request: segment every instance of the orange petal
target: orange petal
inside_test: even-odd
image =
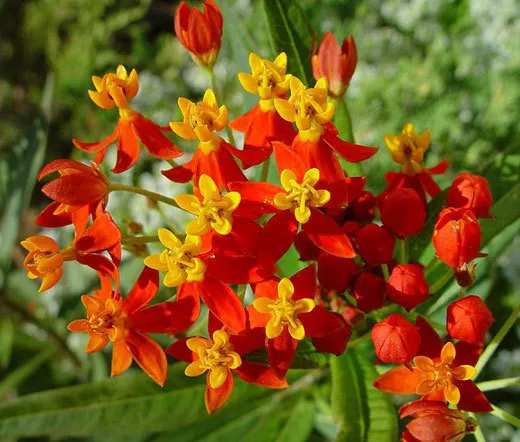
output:
[[[234,383],[233,377],[229,369],[228,375],[224,383],[218,388],[214,389],[209,386],[209,377],[210,373],[208,373],[207,379],[208,385],[206,389],[205,396],[205,402],[208,413],[211,414],[224,405],[230,396],[232,392]]]
[[[166,381],[167,371],[167,363],[166,356],[162,348],[157,343],[147,336],[130,330],[129,334],[125,339],[127,345],[133,357],[146,374],[162,387]]]
[[[113,377],[118,375],[122,373],[127,370],[130,366],[132,362],[132,355],[125,342],[124,339],[122,339],[113,343],[112,359],[111,366],[111,376]]]
[[[383,391],[396,394],[415,394],[418,385],[423,381],[424,377],[421,371],[414,369],[409,369],[404,366],[400,366],[394,368],[380,376],[374,381],[373,385],[380,390]]]

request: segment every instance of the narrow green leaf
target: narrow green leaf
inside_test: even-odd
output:
[[[13,322],[11,318],[7,316],[0,317],[0,367],[5,369],[8,365],[10,360],[13,347],[14,337],[14,326]]]
[[[285,421],[285,424],[281,432],[274,442],[305,442],[312,431],[313,425],[313,418],[315,411],[315,405],[306,400],[300,400],[292,412],[288,420]]]
[[[54,355],[56,351],[53,348],[44,350],[24,364],[18,367],[7,375],[0,383],[0,400],[8,393],[17,389],[25,381],[38,370],[38,368]]]
[[[288,72],[298,77],[302,82],[308,86],[312,85],[311,58],[311,51],[313,32],[310,24],[302,9],[295,0],[263,0],[264,11],[265,11],[271,44],[275,54],[286,52],[288,59]]]
[[[356,351],[348,350],[339,357],[331,357],[332,387],[332,402],[333,412],[340,429],[337,441],[392,442],[397,440],[397,424],[396,413],[389,395],[374,388],[372,384],[377,374],[372,364],[364,357]]]

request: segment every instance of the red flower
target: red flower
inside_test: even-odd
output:
[[[473,212],[468,209],[464,209],[446,208],[439,213],[434,229],[432,240],[438,258],[447,265],[457,270],[464,269],[468,263],[479,256],[482,234],[479,224]]]
[[[62,266],[64,262],[76,260],[80,263],[88,266],[98,271],[102,279],[109,278],[114,280],[118,285],[119,277],[117,268],[119,264],[121,253],[121,232],[109,214],[99,209],[93,222],[86,230],[82,228],[76,231],[76,237],[71,245],[60,250],[57,243],[51,238],[44,236],[31,236],[20,243],[29,252],[24,261],[24,266],[27,270],[29,279],[43,278],[39,291],[43,292],[54,286],[61,278],[63,273]],[[112,260],[101,254],[106,251],[110,253]]]
[[[386,227],[400,238],[415,235],[422,229],[426,219],[426,212],[425,207],[418,194],[413,189],[401,188],[390,193],[386,199],[382,202],[381,209],[381,219],[385,227]]]
[[[476,373],[474,366],[478,360],[481,351],[480,347],[462,342],[455,344],[448,342],[443,346],[441,339],[426,321],[418,316],[417,324],[421,338],[421,344],[417,355],[413,361],[413,365],[404,365],[393,368],[377,378],[374,382],[374,386],[383,391],[395,394],[416,394],[423,396],[425,400],[432,400],[442,402],[448,402],[462,410],[474,412],[490,412],[492,408],[488,400],[471,379]]]
[[[375,224],[368,224],[356,232],[355,239],[357,249],[361,257],[367,264],[372,265],[383,264],[392,262],[395,243],[395,238],[385,227],[381,227]]]
[[[492,197],[488,182],[484,177],[467,173],[462,173],[457,176],[450,187],[446,199],[449,207],[472,209],[477,218],[486,217],[490,217],[489,212],[493,203]]]
[[[204,5],[204,12],[200,11],[196,6],[192,8],[184,1],[180,4],[176,11],[174,22],[175,32],[182,45],[191,53],[192,57],[202,65],[208,67],[212,67],[217,59],[221,44],[223,20],[220,10],[212,0],[205,0]]]
[[[405,265],[396,265],[392,270],[392,272],[387,282],[387,289],[388,299],[410,310],[422,303],[429,297],[429,287],[424,276],[423,267],[417,264],[407,264]]]
[[[349,287],[360,272],[361,268],[352,258],[342,258],[331,255],[324,252],[321,252],[318,258],[318,280],[321,286],[328,290],[333,290],[338,293],[342,293]]]
[[[448,308],[447,313],[447,322],[446,324],[447,330],[451,337],[471,344],[482,345],[484,344],[487,331],[494,321],[492,313],[479,296],[470,295],[452,303]]]
[[[266,59],[262,59],[252,52],[248,60],[251,67],[251,74],[245,73],[239,73],[238,78],[244,89],[253,94],[259,94],[259,103],[244,115],[230,122],[230,127],[237,131],[245,133],[244,144],[244,151],[256,154],[251,159],[243,162],[244,169],[264,161],[272,152],[271,141],[280,141],[290,145],[296,135],[296,131],[291,123],[285,120],[279,115],[274,106],[274,98],[284,96],[289,88],[289,81],[290,75],[286,75],[287,57],[285,53],[279,54],[273,62]]]
[[[183,154],[163,133],[163,129],[155,123],[132,109],[128,101],[136,95],[138,90],[138,77],[135,69],[128,75],[126,69],[120,64],[116,73],[108,73],[102,77],[92,76],[96,91],[89,91],[90,96],[94,103],[103,109],[110,109],[117,105],[120,117],[114,132],[104,139],[98,142],[88,143],[73,139],[73,143],[81,150],[97,154],[94,161],[99,164],[103,161],[108,147],[117,140],[117,159],[116,164],[112,170],[115,173],[121,173],[129,169],[137,162],[140,152],[140,142],[142,142],[151,154],[159,158],[170,159]]]
[[[386,284],[384,279],[372,273],[364,271],[356,280],[353,287],[352,294],[356,300],[358,309],[359,309],[366,313],[383,307],[384,305],[386,289]]]
[[[415,326],[399,314],[393,314],[374,326],[371,333],[371,337],[379,360],[386,363],[401,364],[410,361],[418,352],[421,340],[419,332]]]
[[[207,385],[205,395],[206,410],[211,414],[224,405],[230,396],[234,385],[232,371],[247,382],[269,388],[284,388],[288,386],[287,382],[284,377],[279,378],[272,368],[244,360],[243,356],[248,352],[262,348],[264,344],[262,335],[255,330],[237,335],[230,334],[210,313],[208,329],[211,339],[207,339],[199,336],[181,339],[167,348],[166,353],[176,358],[190,363],[186,368],[185,373],[188,377],[197,376],[207,372]]]
[[[325,76],[329,84],[329,95],[337,98],[343,96],[354,73],[357,63],[357,52],[354,37],[350,34],[348,40],[344,39],[342,46],[340,46],[331,32],[327,32],[319,44],[316,53],[311,57],[314,78],[317,80]]]
[[[417,400],[404,405],[400,408],[399,412],[401,419],[411,417],[412,419],[406,426],[407,431],[403,433],[403,442],[435,442],[442,441],[459,442],[469,433],[476,431],[477,425],[477,421],[458,410],[448,408],[446,405],[438,402],[425,400]]]
[[[58,159],[48,164],[41,170],[38,178],[40,182],[45,176],[58,171],[59,176],[42,187],[42,192],[54,201],[42,211],[36,220],[37,224],[46,227],[59,227],[74,223],[76,229],[82,230],[85,226],[90,215],[94,213],[99,205],[105,207],[108,199],[109,187],[108,181],[97,165],[93,163],[89,166],[73,160]]]
[[[324,207],[340,207],[347,204],[361,192],[364,184],[364,178],[345,178],[330,185],[320,186],[320,171],[316,169],[307,170],[294,151],[281,143],[273,143],[275,156],[280,175],[282,187],[267,183],[255,183],[245,182],[231,183],[230,189],[240,193],[243,207],[251,207],[251,213],[276,213],[265,226],[262,238],[260,242],[262,246],[259,251],[259,260],[263,263],[273,263],[279,260],[294,242],[299,224],[301,224],[310,241],[325,252],[340,257],[349,258],[356,256],[349,239],[336,223],[317,208]]]
[[[344,349],[350,333],[344,320],[340,315],[326,310],[316,305],[314,300],[316,293],[316,271],[314,265],[310,265],[290,278],[284,278],[280,280],[276,278],[257,284],[254,291],[256,299],[253,305],[248,308],[252,328],[258,327],[265,328],[266,344],[270,364],[280,377],[284,377],[290,366],[299,342],[306,337],[317,338],[329,338],[327,344],[341,353]],[[320,345],[326,345],[321,340]]]
[[[82,296],[82,302],[87,310],[87,319],[75,320],[68,325],[68,329],[73,332],[88,332],[90,339],[85,348],[85,353],[92,353],[102,350],[109,342],[113,343],[111,375],[116,376],[127,370],[134,359],[148,376],[160,385],[164,385],[167,373],[167,364],[166,357],[161,347],[147,335],[151,333],[178,333],[187,329],[190,324],[188,320],[195,305],[189,300],[181,300],[174,302],[166,302],[146,307],[156,294],[158,289],[158,273],[151,269],[145,268],[125,299],[116,292],[112,292],[110,286],[104,286],[93,295]]]

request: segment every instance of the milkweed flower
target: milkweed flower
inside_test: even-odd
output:
[[[385,176],[388,186],[387,190],[389,193],[398,188],[410,188],[415,190],[425,204],[426,202],[426,193],[433,197],[439,193],[440,189],[431,176],[445,173],[448,166],[448,161],[443,161],[430,169],[423,166],[424,155],[430,146],[431,132],[428,130],[421,134],[417,134],[412,123],[406,123],[403,128],[401,134],[395,135],[388,134],[384,137],[387,148],[390,150],[393,160],[397,163],[402,165],[400,172],[387,172]]]
[[[223,22],[222,15],[217,5],[211,0],[205,0],[203,12],[196,7],[190,8],[186,1],[181,2],[176,11],[174,21],[175,32],[180,42],[190,53],[193,59],[203,66],[210,68],[214,65],[220,51],[221,43]]]
[[[272,153],[271,141],[280,141],[290,145],[297,134],[292,124],[281,117],[274,107],[274,98],[285,96],[289,88],[290,75],[286,74],[287,62],[287,57],[285,53],[279,54],[274,61],[263,59],[252,52],[249,57],[249,62],[251,69],[251,74],[245,73],[239,73],[238,78],[245,91],[259,96],[259,102],[249,112],[230,122],[230,128],[245,133],[244,144],[244,152],[256,152],[256,156],[249,161],[243,162],[244,169],[262,162]]]
[[[246,181],[245,177],[234,157],[247,161],[249,154],[234,147],[215,133],[222,130],[226,127],[228,119],[228,112],[226,106],[218,106],[214,92],[210,88],[205,92],[202,102],[194,103],[183,97],[179,98],[178,104],[183,116],[183,121],[170,123],[171,130],[186,140],[193,140],[198,139],[199,143],[193,157],[189,162],[166,171],[162,172],[167,178],[175,182],[189,182],[192,178],[196,189],[202,174],[208,175],[215,183],[218,189],[227,188],[230,181]]]
[[[493,315],[482,299],[474,295],[470,295],[454,302],[448,306],[447,313],[446,327],[448,332],[451,337],[471,344],[483,345],[485,341],[486,333],[494,321]]]
[[[387,363],[401,364],[409,361],[416,355],[420,345],[421,339],[418,329],[404,317],[398,314],[392,314],[372,327],[371,337],[377,356],[380,361]]]
[[[341,47],[331,32],[327,32],[319,44],[316,53],[314,53],[311,59],[314,79],[318,80],[323,77],[327,79],[329,87],[329,95],[335,98],[339,98],[343,96],[347,88],[354,73],[357,63],[357,51],[355,42],[353,36],[349,35],[348,39],[344,39]]]
[[[477,421],[458,410],[448,408],[446,405],[438,402],[425,400],[416,400],[402,406],[399,410],[400,417],[403,419],[411,417],[412,419],[406,426],[406,431],[403,432],[402,439],[403,442],[428,442],[445,441],[458,442],[464,439],[467,434],[475,432],[477,428]]]
[[[383,391],[395,394],[418,394],[426,400],[432,400],[442,402],[448,402],[462,410],[474,412],[490,412],[492,408],[488,400],[472,380],[476,373],[475,367],[481,351],[480,347],[461,342],[454,344],[450,342],[443,344],[439,336],[423,318],[418,317],[417,324],[421,338],[421,343],[418,353],[414,358],[412,363],[393,368],[377,378],[374,382],[374,386]]]
[[[395,238],[385,227],[374,224],[367,224],[357,231],[355,235],[355,243],[360,256],[366,264],[373,265],[388,263],[392,262],[395,245]]]
[[[85,332],[89,334],[89,340],[85,348],[86,354],[99,351],[106,347],[110,341],[113,345],[111,369],[111,375],[116,376],[127,370],[134,359],[147,375],[160,385],[164,385],[167,373],[167,365],[166,356],[162,348],[147,335],[151,333],[178,333],[187,329],[191,324],[188,320],[194,305],[188,298],[174,302],[165,302],[146,307],[158,292],[158,273],[153,269],[145,268],[124,300],[119,293],[113,292],[110,286],[103,286],[92,295],[83,295],[81,300],[86,309],[86,319],[75,320],[68,325],[70,332]]]
[[[257,207],[251,211],[260,211],[260,213],[276,213],[266,224],[263,233],[258,259],[262,262],[276,262],[289,248],[295,239],[300,224],[311,242],[324,251],[338,257],[351,258],[355,256],[355,252],[350,241],[338,225],[319,209],[327,207],[341,207],[359,195],[364,185],[364,178],[345,178],[329,186],[321,181],[321,173],[317,168],[307,169],[296,153],[283,143],[273,143],[276,162],[280,173],[281,187],[270,183],[236,182],[229,187],[241,194],[242,202],[246,207]]]
[[[381,220],[384,226],[400,238],[416,235],[422,230],[427,216],[425,207],[419,195],[415,190],[407,188],[399,188],[386,195],[386,198],[380,201]]]
[[[136,96],[138,89],[138,75],[134,68],[129,75],[124,66],[119,65],[115,73],[107,73],[103,77],[93,76],[92,80],[96,90],[89,90],[89,95],[92,101],[99,107],[106,110],[116,107],[119,109],[119,120],[114,132],[101,141],[89,143],[73,139],[73,143],[80,149],[88,152],[97,154],[94,161],[99,164],[103,161],[108,147],[117,140],[117,160],[112,172],[117,173],[124,172],[133,166],[138,160],[140,151],[140,141],[152,155],[164,159],[171,159],[183,154],[163,133],[163,129],[155,123],[136,111],[130,106],[129,101]]]
[[[83,231],[77,231],[75,239],[70,246],[60,249],[55,240],[46,236],[32,236],[21,241],[21,245],[29,252],[24,261],[24,266],[30,279],[42,278],[39,292],[45,291],[53,287],[61,278],[63,274],[62,264],[66,261],[77,261],[96,270],[104,277],[111,277],[117,284],[119,280],[117,268],[119,264],[120,254],[121,233],[111,216],[104,211],[96,216],[91,225]],[[111,259],[101,254],[106,251],[111,254]]]
[[[258,339],[258,334],[253,331],[249,331],[236,335],[232,334],[217,320],[210,313],[208,329],[210,334],[210,339],[198,336],[181,339],[173,344],[166,350],[167,354],[189,363],[185,370],[187,376],[194,377],[206,373],[207,385],[205,393],[205,402],[207,411],[211,414],[224,405],[232,393],[234,382],[232,372],[247,382],[265,387],[278,389],[288,387],[285,377],[279,378],[273,369],[267,366],[247,361],[243,356],[247,353],[262,348],[264,344],[263,339]]]
[[[447,203],[449,207],[471,209],[477,218],[490,217],[489,213],[493,202],[491,193],[488,182],[484,177],[467,173],[461,173],[454,180],[448,191],[446,198]]]
[[[298,129],[298,135],[294,138],[291,147],[301,159],[307,168],[316,168],[320,170],[323,180],[327,182],[333,182],[343,179],[345,175],[334,152],[338,153],[344,160],[351,162],[359,162],[367,159],[376,153],[377,148],[358,145],[344,141],[339,138],[337,129],[331,121],[334,115],[334,104],[327,101],[328,93],[328,87],[326,78],[319,79],[313,88],[306,88],[298,78],[292,76],[290,80],[290,96],[288,100],[280,98],[274,99],[274,105],[281,117],[290,122],[294,122]]]
[[[281,279],[276,278],[256,284],[254,293],[256,298],[252,306],[248,307],[251,328],[265,328],[266,345],[269,361],[271,366],[282,379],[290,366],[299,342],[306,337],[336,339],[341,336],[342,340],[339,350],[341,354],[344,350],[351,332],[341,335],[341,329],[346,331],[348,327],[341,316],[316,305],[315,299],[316,293],[316,271],[314,265],[310,265],[290,278]]]
[[[50,174],[58,172],[59,176],[46,184],[42,188],[42,192],[54,201],[44,209],[36,219],[36,223],[45,227],[60,227],[73,223],[77,229],[82,229],[86,224],[90,215],[95,213],[100,205],[103,209],[108,202],[109,185],[108,181],[95,162],[89,166],[73,160],[63,159],[58,159],[46,165],[41,171],[38,178],[40,181]]]
[[[417,264],[405,264],[394,266],[387,282],[387,293],[388,299],[410,310],[422,303],[429,297],[429,287],[425,278],[422,266]]]
[[[385,280],[379,276],[368,271],[363,271],[356,279],[352,287],[352,295],[355,299],[357,304],[357,308],[365,313],[382,308],[384,305],[387,288]]]

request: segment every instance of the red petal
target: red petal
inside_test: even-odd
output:
[[[194,173],[194,161],[196,157],[197,153],[195,153],[193,159],[187,163],[162,172],[161,173],[170,180],[174,182],[181,183],[185,183],[189,182],[192,178]]]
[[[311,264],[305,268],[301,270],[290,278],[290,279],[294,286],[294,292],[293,299],[298,300],[304,298],[309,298],[314,299],[316,295],[316,268],[314,264]]]
[[[449,162],[448,160],[444,160],[432,168],[427,169],[428,173],[433,175],[444,174],[447,170],[449,166]]]
[[[107,250],[115,245],[120,243],[121,239],[121,233],[119,229],[108,212],[106,212],[100,216],[96,217],[94,221],[84,233],[76,240],[75,245],[76,250],[80,253],[85,253],[85,254],[103,251]]]
[[[462,365],[466,365],[475,366],[481,354],[483,349],[480,345],[476,345],[461,341],[455,343],[456,355],[455,359],[453,363],[454,366]]]
[[[442,340],[433,327],[429,323],[426,319],[419,315],[416,319],[416,326],[418,329],[420,335],[421,341],[418,352],[419,355],[426,356],[432,359],[439,358],[443,345],[444,345]]]
[[[133,124],[136,132],[141,141],[152,155],[160,158],[167,159],[173,158],[181,156],[184,153],[168,139],[162,132],[161,127],[138,113],[134,116]]]
[[[265,297],[272,299],[278,299],[278,294],[277,290],[280,279],[278,277],[274,277],[270,279],[256,284],[255,283],[254,290],[254,294],[256,298]]]
[[[260,148],[252,148],[240,150],[230,144],[226,142],[222,142],[222,146],[230,153],[241,161],[243,170],[245,170],[253,166],[261,163],[269,156],[271,151],[270,147],[266,148],[258,147]]]
[[[239,208],[245,203],[256,208],[256,209],[262,213],[272,213],[277,210],[274,205],[274,198],[276,194],[283,192],[282,188],[271,183],[253,182],[233,182],[229,184],[229,190],[238,192],[241,196],[241,202]]]
[[[246,328],[246,316],[244,308],[240,300],[234,291],[229,287],[218,280],[208,276],[206,276],[204,280],[198,284],[200,294],[204,302],[212,313],[234,333],[238,333]]]
[[[166,353],[171,356],[177,359],[187,362],[193,362],[199,356],[195,353],[194,353],[187,347],[186,342],[188,338],[182,338],[177,341],[171,345],[166,349]]]
[[[227,235],[212,235],[212,244],[216,254],[220,254],[232,256],[256,255],[259,244],[260,236],[262,232],[262,227],[254,221],[243,217],[235,216],[232,223],[232,232]]]
[[[151,378],[158,384],[163,386],[166,380],[167,372],[167,363],[166,356],[162,348],[157,343],[147,336],[133,331],[131,331],[125,339],[134,359],[147,375]]]
[[[228,370],[228,374],[226,380],[219,388],[215,389],[211,388],[209,384],[209,372],[206,379],[208,384],[205,393],[205,399],[206,409],[210,415],[218,409],[222,407],[229,398],[232,392],[233,388],[234,382],[231,370]]]
[[[241,366],[235,369],[235,373],[241,377],[245,382],[270,388],[284,388],[288,387],[287,379],[280,379],[272,368],[266,366],[248,362],[243,362]]]
[[[89,254],[85,255],[80,255],[77,257],[77,261],[92,268],[98,272],[101,280],[111,285],[111,281],[114,281],[118,289],[119,287],[119,274],[118,269],[111,260],[106,257],[102,255],[94,254]]]
[[[422,185],[422,186],[426,191],[432,198],[436,196],[440,191],[440,187],[439,187],[428,173],[424,172],[419,174],[419,178]]]
[[[392,369],[377,378],[373,383],[374,387],[382,391],[395,394],[415,394],[417,386],[424,379],[421,371],[415,369],[411,370],[404,366],[400,366]]]
[[[112,170],[115,173],[121,173],[131,168],[138,160],[140,151],[139,141],[133,125],[131,121],[121,118],[118,124],[119,126],[119,135],[117,149],[117,159],[116,164]]]
[[[190,312],[189,321],[193,322],[199,317],[200,313],[200,295],[197,287],[197,283],[193,282],[185,281],[178,289],[177,294],[176,301],[192,300],[184,303],[189,306],[192,304],[193,308]]]
[[[281,142],[274,142],[272,143],[274,155],[277,167],[280,174],[281,174],[283,170],[290,170],[294,172],[299,183],[302,181],[305,173],[308,169],[301,159],[294,150],[285,144]]]
[[[330,192],[331,198],[326,207],[339,208],[343,206],[348,206],[353,201],[361,195],[366,182],[366,177],[346,177],[345,179],[333,182],[323,187]]]
[[[259,106],[257,103],[250,111],[243,115],[229,122],[229,126],[234,130],[240,132],[246,132],[249,128],[257,114],[259,110]]]
[[[71,174],[61,176],[49,182],[42,187],[42,192],[51,199],[60,203],[75,206],[82,206],[99,200],[107,195],[108,189],[106,182],[96,175],[86,174]]]
[[[281,334],[281,335],[274,339],[267,339],[267,349],[269,361],[276,374],[280,379],[284,378],[291,364],[298,345],[298,340],[292,338],[289,333],[286,326]]]
[[[72,224],[72,218],[71,213],[65,212],[60,213],[59,215],[55,215],[54,213],[62,203],[57,202],[53,202],[46,207],[45,207],[35,220],[36,224],[43,227],[61,227]]]
[[[345,321],[341,315],[328,311],[321,307],[315,306],[311,312],[301,314],[297,317],[301,320],[305,330],[305,336],[310,337],[323,337],[339,329],[347,326]]]
[[[318,278],[320,285],[327,289],[336,291],[340,293],[344,292],[349,287],[361,270],[360,266],[352,259],[348,258],[341,258],[322,252],[318,258]]]
[[[123,302],[123,309],[130,315],[146,306],[157,293],[159,284],[158,271],[145,266],[137,280]]]
[[[460,389],[460,400],[457,406],[461,410],[480,413],[493,411],[493,408],[486,397],[473,381],[469,380],[465,381],[456,381],[452,382]]]
[[[260,248],[258,254],[258,259],[261,265],[269,266],[277,262],[289,249],[293,243],[297,233],[298,227],[298,223],[295,219],[293,214],[288,210],[284,210],[276,214],[265,224],[260,243]]]
[[[130,316],[130,323],[133,328],[144,333],[167,333],[174,334],[182,332],[186,330],[195,322],[191,319],[196,308],[195,302],[191,297],[173,302],[165,302],[137,311]]]
[[[335,256],[346,258],[354,258],[356,254],[349,239],[342,230],[332,219],[315,209],[311,209],[312,212],[309,221],[303,225],[303,229],[313,243],[322,250]]]
[[[72,140],[74,145],[80,149],[87,152],[94,153],[103,151],[118,138],[120,128],[118,124],[113,132],[109,136],[102,140],[98,142],[94,142],[90,143],[82,142],[77,139]]]
[[[355,163],[363,161],[373,156],[377,152],[378,148],[365,146],[347,142],[325,131],[324,142],[333,149],[345,160],[352,163]]]
[[[74,170],[78,173],[94,175],[92,168],[80,162],[74,160],[66,159],[58,159],[53,161],[46,165],[42,168],[38,177],[38,181],[40,181],[46,176],[54,172],[70,169]]]
[[[307,168],[318,168],[320,172],[320,180],[328,183],[344,179],[345,175],[338,160],[331,149],[329,145],[324,142],[322,137],[315,141],[302,141],[297,135],[292,144],[292,146],[296,153],[302,160]]]
[[[345,326],[337,329],[331,333],[327,335],[320,337],[312,338],[312,342],[318,352],[325,352],[333,354],[337,356],[341,355],[346,349],[347,343],[350,338],[351,334],[351,329],[345,323]]]
[[[272,266],[259,266],[257,258],[250,256],[242,256],[234,257],[220,255],[207,261],[207,274],[216,278],[223,282],[230,284],[245,284],[258,282],[264,280],[273,274],[276,269]]]
[[[113,343],[112,353],[111,370],[111,376],[116,376],[122,373],[127,370],[130,366],[132,362],[132,355],[127,345],[126,344],[125,340],[120,340]]]

